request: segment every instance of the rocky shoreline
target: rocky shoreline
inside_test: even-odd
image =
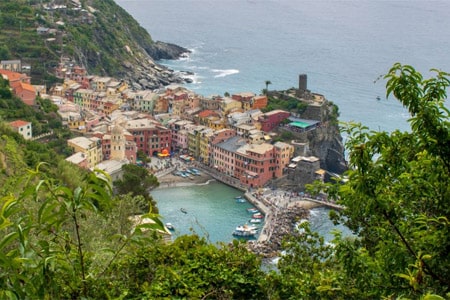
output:
[[[273,258],[279,256],[281,251],[282,241],[286,235],[290,235],[294,233],[296,225],[300,220],[309,218],[309,211],[302,207],[291,207],[280,211],[276,219],[272,220],[270,226],[274,227],[273,228],[270,238],[266,240],[260,241],[248,241],[248,247],[252,252],[265,258]]]

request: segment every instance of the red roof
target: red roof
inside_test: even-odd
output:
[[[0,69],[0,74],[2,74],[7,76],[10,83],[17,81],[19,81],[27,78],[28,77],[24,74],[19,73],[7,70]]]
[[[15,120],[17,121],[9,122],[10,126],[17,128],[25,126],[31,123],[32,122],[29,122],[21,120]]]
[[[215,112],[211,110],[205,110],[200,112],[199,111],[198,115],[200,118],[204,118],[212,115],[215,115]]]

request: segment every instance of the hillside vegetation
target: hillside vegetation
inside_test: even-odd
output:
[[[144,216],[154,222],[135,225],[130,218],[143,201],[142,195],[114,195],[108,174],[84,173],[79,169],[64,163],[43,145],[27,142],[9,129],[5,123],[0,123],[0,299],[265,299],[278,300],[293,299],[409,299],[442,300],[450,298],[450,147],[450,112],[444,105],[447,89],[450,84],[449,74],[437,71],[434,78],[425,79],[411,67],[397,64],[387,74],[387,95],[393,95],[410,111],[411,132],[374,132],[359,124],[349,124],[346,129],[349,164],[346,179],[334,184],[314,184],[309,192],[327,191],[329,197],[345,208],[335,218],[349,227],[355,235],[350,238],[336,234],[332,243],[327,243],[316,233],[311,232],[307,222],[300,222],[298,231],[282,242],[285,255],[281,256],[275,272],[264,269],[260,258],[248,251],[242,242],[214,245],[196,235],[182,236],[169,244],[161,238],[164,227],[159,216],[150,211]],[[48,163],[36,164],[26,162],[29,155],[35,155]]]
[[[80,1],[58,0],[2,0],[0,4],[0,60],[21,59],[23,63],[31,65],[31,73],[33,84],[51,83],[57,81],[53,74],[53,69],[62,61],[68,61],[85,66],[90,74],[103,75],[136,80],[140,75],[138,71],[151,69],[151,73],[157,73],[166,68],[159,66],[155,67],[154,60],[163,59],[171,59],[179,57],[186,49],[170,44],[153,41],[148,32],[144,29],[123,9],[112,0],[84,0]],[[38,28],[50,30],[38,33]]]

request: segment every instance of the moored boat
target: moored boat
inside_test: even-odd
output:
[[[254,213],[252,216],[252,218],[259,219],[265,218],[263,217],[265,216],[260,213]]]
[[[262,223],[262,219],[253,218],[248,221],[253,224],[258,224]]]
[[[257,229],[255,226],[244,224],[246,225],[239,226],[238,225],[233,233],[234,236],[247,237],[252,237],[256,235],[257,233]]]
[[[260,211],[256,208],[252,207],[253,208],[247,208],[247,212],[250,213],[255,214],[253,213],[257,213]]]
[[[174,225],[170,223],[166,223],[165,225],[167,229],[171,231],[175,230],[174,226],[172,226]]]

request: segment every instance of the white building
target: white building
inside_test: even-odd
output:
[[[32,123],[30,122],[25,121],[21,120],[17,120],[9,123],[10,125],[13,129],[15,131],[22,135],[27,140],[32,138]]]

